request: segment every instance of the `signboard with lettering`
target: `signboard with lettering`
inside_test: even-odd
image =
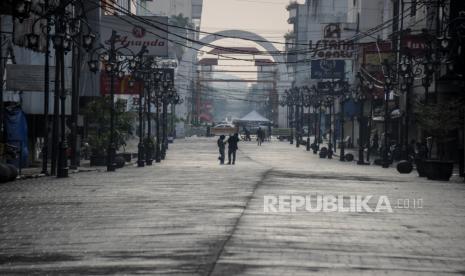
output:
[[[328,60],[322,59],[320,60],[311,60],[311,79],[345,79],[345,60]]]
[[[331,23],[323,26],[323,38],[317,41],[309,40],[309,50],[311,51],[310,56],[313,59],[352,59],[354,55],[355,46],[353,40],[348,40],[342,39],[342,29],[340,23]]]
[[[408,50],[410,53],[416,56],[424,56],[428,48],[428,45],[426,40],[424,36],[416,35],[404,35],[402,38],[402,43],[404,48]]]
[[[112,31],[115,30],[119,36],[116,42],[116,46],[117,48],[125,46],[135,53],[139,51],[144,44],[147,48],[148,52],[147,55],[163,57],[168,57],[168,43],[167,39],[168,35],[167,31],[168,17],[152,16],[137,16],[142,19],[140,21],[128,16],[123,16],[103,15],[100,31],[101,43],[107,46],[109,46]],[[124,52],[123,48],[120,52]],[[127,51],[129,56],[131,54]]]
[[[129,86],[129,76],[124,76],[123,78],[119,78],[115,76],[114,79],[113,86],[114,94],[138,95],[143,88],[143,83],[136,81],[133,87]],[[111,86],[111,77],[107,74],[102,72],[100,75],[100,91],[102,95],[107,95],[111,93],[110,84]]]

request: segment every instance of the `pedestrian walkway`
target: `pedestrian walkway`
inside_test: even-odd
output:
[[[263,143],[262,147],[257,147],[255,142],[240,142],[236,165],[218,165],[216,138],[190,138],[172,143],[165,161],[150,167],[126,167],[114,173],[94,172],[75,174],[66,179],[47,177],[7,183],[0,186],[0,274],[115,274],[234,275],[370,275],[374,274],[415,275],[461,274],[465,271],[465,201],[465,187],[462,183],[428,181],[413,174],[400,176],[395,170],[324,159],[284,142]],[[392,213],[344,212],[298,212],[264,213],[264,196],[305,195],[314,193],[325,195],[361,195],[388,196],[394,209]],[[397,199],[422,199],[422,208],[396,208]]]

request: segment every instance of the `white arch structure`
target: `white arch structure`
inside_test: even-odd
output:
[[[200,43],[210,44],[218,40],[239,37],[245,37],[264,48],[271,56],[276,63],[278,70],[277,91],[280,98],[286,89],[291,87],[291,83],[283,54],[279,54],[279,50],[270,42],[258,34],[252,32],[240,30],[223,30],[206,36],[200,39]],[[279,127],[285,127],[287,119],[287,113],[283,107],[279,106],[278,113],[278,123]],[[197,50],[189,48],[184,54],[182,60],[196,60]]]

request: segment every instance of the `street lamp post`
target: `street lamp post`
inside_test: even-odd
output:
[[[307,136],[306,147],[306,151],[310,151],[310,133],[311,123],[310,108],[312,104],[311,101],[311,93],[310,89],[307,88],[309,87],[304,87],[304,91],[302,92],[303,108],[303,109],[306,108],[308,112],[307,113]]]
[[[365,137],[364,132],[364,107],[366,96],[364,89],[368,88],[370,92],[374,89],[374,84],[370,81],[365,81],[362,77],[360,73],[356,75],[359,81],[358,89],[354,91],[353,98],[358,101],[359,105],[359,110],[358,121],[359,125],[358,152],[358,158],[357,165],[369,165],[364,160],[364,142],[365,144],[364,137]]]
[[[364,135],[363,131],[364,119],[364,106],[365,100],[364,95],[359,95],[358,99],[359,101],[359,109],[360,107],[358,119],[359,126],[358,151],[358,159],[357,164],[359,165],[363,165],[367,164],[364,160]]]
[[[346,161],[345,156],[345,143],[344,139],[345,139],[344,135],[345,115],[344,106],[346,101],[349,99],[350,95],[351,94],[346,93],[342,95],[340,99],[341,108],[340,113],[340,129],[341,127],[340,134],[340,144],[341,142],[340,149],[340,161]]]
[[[322,100],[321,99],[319,103],[318,120],[318,136],[316,142],[316,146],[314,152],[315,155],[319,149],[320,145],[320,144],[322,141],[322,135],[321,131],[322,123],[322,116],[323,112],[322,107],[323,109],[323,104],[324,104]]]
[[[157,81],[158,74],[157,73],[158,71],[153,72],[149,70],[150,73],[146,74],[148,79],[146,83],[147,83],[146,95],[147,111],[147,141],[145,151],[145,162],[147,166],[151,166],[153,162],[153,153],[154,147],[152,135],[152,88]],[[152,60],[149,65],[151,69],[155,69],[157,66]]]
[[[26,41],[26,47],[34,51],[43,51],[45,56],[44,71],[44,101],[43,105],[44,109],[44,144],[42,150],[43,159],[42,162],[42,173],[48,175],[48,155],[49,141],[48,137],[49,125],[48,118],[50,86],[49,66],[50,44],[50,39],[52,39],[55,52],[55,88],[53,126],[52,139],[52,154],[51,158],[52,162],[51,174],[60,177],[66,177],[68,158],[66,153],[67,147],[65,130],[66,126],[65,102],[66,97],[64,73],[65,63],[64,57],[73,47],[73,88],[72,129],[72,134],[76,134],[76,123],[78,110],[75,105],[79,79],[78,71],[75,67],[76,56],[74,52],[79,52],[83,47],[87,52],[92,48],[95,36],[91,32],[91,28],[87,22],[84,8],[82,2],[78,1],[61,1],[51,5],[49,0],[43,0],[37,5],[41,11],[34,10],[39,15],[32,24],[31,28],[32,32],[25,35]],[[29,16],[32,4],[31,0],[16,1],[13,16],[17,18],[21,21]],[[34,32],[37,23],[40,23],[40,30],[45,39],[45,49],[41,49],[41,35]],[[72,165],[76,166],[77,148],[74,142],[75,138],[73,137],[72,150]],[[83,35],[82,28],[87,26],[87,33]],[[60,140],[58,139],[59,131],[61,131]],[[53,36],[51,33],[53,25]],[[66,12],[72,10],[74,12]]]
[[[325,106],[329,108],[329,128],[328,147],[328,159],[332,159],[333,152],[332,147],[332,127],[333,107],[333,103],[334,99],[330,96],[327,96],[325,102]]]
[[[156,161],[164,159],[166,155],[167,145],[167,107],[174,94],[174,69],[176,65],[174,61],[165,61],[162,66],[163,68],[160,72],[160,78],[159,76],[161,87],[161,93],[156,93],[156,99],[157,111],[156,115],[157,125],[157,132],[156,155]],[[161,125],[161,139],[160,136],[160,102],[162,106]]]
[[[384,80],[384,140],[382,166],[383,168],[387,168],[390,166],[389,153],[389,133],[388,135],[389,127],[388,123],[390,118],[389,109],[389,105],[390,95],[393,85],[391,67],[387,60],[384,60],[383,65],[386,69]]]
[[[125,66],[129,67],[129,69],[134,69],[135,63],[131,60],[141,56],[145,50],[144,46],[137,56],[129,49],[127,44],[117,48],[116,43],[120,38],[116,31],[112,30],[111,36],[109,40],[111,48],[107,49],[102,45],[94,50],[90,55],[91,60],[89,60],[88,64],[90,72],[97,72],[99,67],[99,61],[103,59],[105,72],[110,76],[110,104],[109,108],[110,112],[110,135],[107,147],[107,171],[111,172],[116,170],[114,161],[116,154],[116,149],[117,147],[115,137],[116,134],[115,129],[115,89],[114,87],[115,77],[123,78],[125,74]],[[120,56],[124,56],[122,50],[128,51],[132,59],[120,60]],[[93,59],[93,54],[97,54],[97,59]]]
[[[50,48],[50,33],[51,29],[49,25],[49,20],[47,17],[46,22],[46,28],[45,33],[46,43],[45,50],[44,75],[44,131],[45,129],[44,138],[44,142],[42,150],[42,169],[41,173],[45,175],[49,175],[48,168],[48,155],[49,133],[49,109],[50,87],[49,62]],[[45,0],[44,5],[44,9],[47,10],[49,1]]]
[[[410,102],[410,93],[412,85],[413,85],[414,79],[413,59],[411,55],[408,54],[401,57],[400,64],[400,70],[402,74],[401,76],[402,78],[401,91],[404,92],[405,96],[404,124],[404,128],[403,130],[404,134],[403,141],[403,160],[409,160],[409,125],[410,121],[409,118],[411,105]]]
[[[321,117],[321,103],[318,99],[314,104],[313,106],[314,114],[314,137],[313,150],[313,154],[317,154],[317,153],[319,149],[320,131],[320,127],[321,121],[320,123]],[[318,109],[318,113],[317,111]]]
[[[116,51],[115,47],[117,36],[116,32],[113,29],[110,41],[109,64],[106,65],[108,69],[107,70],[110,74],[110,138],[107,153],[107,171],[115,171],[114,159],[116,154],[115,135],[115,105],[114,101],[115,97],[114,93],[114,78],[116,66]]]
[[[162,90],[161,87],[162,83],[161,82],[157,82],[155,86],[155,99],[154,97],[155,102],[156,114],[155,113],[156,129],[156,133],[155,154],[155,162],[160,164],[161,160],[160,137],[160,103],[162,94]]]
[[[147,89],[145,83],[143,87],[139,86],[138,105],[138,119],[139,123],[138,128],[138,132],[139,140],[138,144],[137,167],[145,167],[144,155],[145,151],[143,138],[144,136],[144,121],[143,117],[144,103],[143,99],[144,97],[144,93]],[[140,65],[136,61],[142,60],[142,56],[137,56],[134,61],[131,61],[132,65],[131,67],[135,69],[133,73],[129,83],[130,88],[135,86],[135,81],[144,82],[143,78],[141,77],[142,73],[138,70]]]
[[[143,103],[144,93],[145,89],[144,88],[140,88],[138,100],[138,118],[139,122],[138,131],[139,140],[138,145],[138,153],[137,166],[139,167],[143,167],[145,166],[144,155],[145,150],[144,147],[144,143],[143,139],[144,135],[143,130],[144,126],[143,111]]]
[[[295,140],[297,149],[299,146],[300,148],[300,133],[301,129],[300,120],[300,103],[301,105],[300,98],[300,92],[298,88],[295,88],[291,91],[293,91],[293,99],[295,107],[295,132]]]
[[[65,72],[64,58],[66,52],[70,51],[71,45],[71,39],[67,33],[66,29],[71,27],[68,21],[69,19],[64,17],[64,13],[65,7],[62,7],[61,14],[60,12],[56,15],[55,30],[55,34],[52,38],[55,50],[55,58],[56,62],[55,71],[55,103],[61,102],[60,107],[60,111],[58,111],[58,105],[55,105],[57,120],[60,116],[60,139],[58,145],[58,156],[56,176],[59,178],[63,178],[68,177],[68,165],[67,148],[68,148],[66,136],[66,105]]]

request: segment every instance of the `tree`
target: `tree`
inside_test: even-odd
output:
[[[99,97],[89,102],[83,112],[89,125],[88,136],[88,142],[91,148],[92,154],[97,155],[105,155],[110,141],[110,97]],[[123,146],[132,133],[132,123],[135,117],[134,113],[126,112],[125,107],[125,103],[121,101],[117,101],[115,105],[115,141],[117,149]]]
[[[191,23],[189,17],[185,17],[181,12],[180,14],[171,16],[169,20],[170,24],[175,26],[173,32],[174,33],[180,36],[187,37],[188,28],[192,28],[194,27]],[[178,37],[173,38],[173,40],[179,43],[174,43],[174,47],[176,55],[179,60],[181,59],[183,54],[184,54],[185,48],[185,47],[181,45],[186,45],[187,41],[186,39],[182,39]]]
[[[452,132],[460,128],[463,124],[463,101],[445,101],[447,102],[435,103],[430,103],[426,104],[422,103],[417,104],[416,119],[421,128],[427,132],[433,139],[433,143],[437,143],[439,159],[444,159],[445,155],[445,145],[448,141]]]

